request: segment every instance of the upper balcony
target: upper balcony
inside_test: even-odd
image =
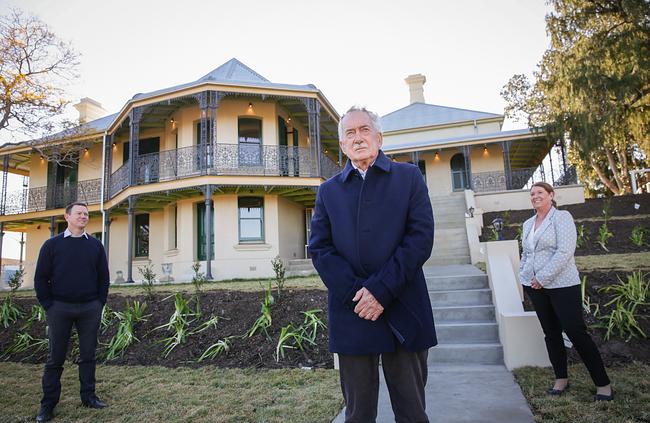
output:
[[[272,176],[294,178],[328,178],[336,174],[339,170],[338,164],[325,154],[320,154],[320,174],[317,159],[309,157],[312,153],[309,148],[285,146],[227,144],[208,144],[163,151],[139,156],[137,160],[134,186],[138,186],[191,178],[199,176]],[[102,190],[100,177],[95,179],[49,184],[48,186],[28,188],[7,195],[4,212],[5,216],[61,208],[74,201],[82,201],[90,205],[100,203]],[[106,182],[106,199],[112,198],[129,187],[129,160],[113,172]]]

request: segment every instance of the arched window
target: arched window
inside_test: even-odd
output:
[[[469,176],[468,174],[464,156],[462,153],[457,153],[452,157],[450,162],[452,178],[452,190],[457,191],[467,189],[469,189]]]

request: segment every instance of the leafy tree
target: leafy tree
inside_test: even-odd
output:
[[[69,44],[61,40],[50,30],[46,24],[33,15],[26,14],[19,10],[13,10],[5,16],[0,16],[0,131],[30,135],[51,132],[54,128],[55,118],[61,116],[69,102],[64,96],[62,86],[68,81],[77,77],[78,55]]]
[[[650,3],[646,0],[549,0],[555,10],[546,16],[547,30],[551,39],[551,47],[544,53],[531,83],[525,75],[514,75],[500,93],[508,103],[505,115],[516,118],[526,115],[530,127],[543,127],[552,138],[569,141],[569,158],[577,167],[581,177],[593,189],[618,195],[631,192],[629,170],[644,167],[650,147]]]

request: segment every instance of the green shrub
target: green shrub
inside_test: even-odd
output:
[[[646,337],[646,335],[639,325],[637,320],[639,316],[641,308],[650,304],[650,281],[646,280],[646,275],[639,271],[627,275],[627,279],[624,283],[619,277],[619,283],[601,288],[601,292],[612,294],[613,298],[604,305],[605,307],[609,306],[613,306],[612,312],[600,318],[604,322],[600,326],[606,329],[605,339],[608,340],[615,333],[621,338],[628,340],[637,336]]]

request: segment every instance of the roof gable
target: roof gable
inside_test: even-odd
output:
[[[456,108],[422,103],[413,103],[403,108],[390,113],[381,118],[382,128],[384,132],[416,128],[447,124],[456,122],[469,121],[493,118],[503,118],[502,115],[465,109]]]

